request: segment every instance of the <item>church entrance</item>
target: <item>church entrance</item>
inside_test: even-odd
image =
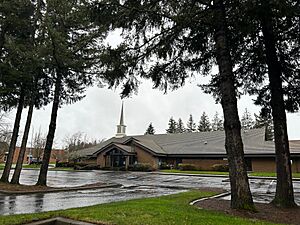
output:
[[[123,168],[127,169],[129,165],[132,165],[135,157],[135,155],[122,151],[118,149],[113,149],[105,154],[105,164],[107,167],[116,168]]]
[[[126,157],[122,155],[111,155],[111,167],[122,167],[124,166],[125,168],[126,162]]]

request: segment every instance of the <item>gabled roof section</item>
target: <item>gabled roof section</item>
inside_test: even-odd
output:
[[[120,138],[112,138],[98,145],[88,149],[81,150],[95,157],[109,145],[113,143],[120,147],[127,149],[127,146],[131,145],[131,142],[139,146],[146,151],[147,151],[154,155],[168,156],[185,155],[217,155],[226,155],[225,144],[225,131],[214,131],[212,132],[180,133],[181,134],[166,134],[146,135],[128,136]],[[275,153],[275,146],[273,141],[265,141],[265,128],[255,129],[242,131],[242,137],[244,145],[244,149],[245,155],[267,155]],[[292,154],[300,154],[300,141],[290,141],[290,149]]]
[[[112,143],[112,142],[116,143],[120,143],[125,142],[123,141],[131,137],[116,138],[114,137],[103,142],[91,147],[79,150],[73,151],[70,153],[71,157],[73,156],[78,158],[87,157],[94,157],[95,152],[96,153],[103,148],[108,145]]]
[[[149,151],[155,154],[167,154],[167,153],[161,146],[157,144],[154,140],[146,138],[147,137],[144,136],[150,136],[148,135],[142,136],[133,139],[133,140],[134,143],[139,145],[145,148]]]
[[[134,152],[131,147],[131,146],[124,145],[119,143],[116,143],[112,142],[101,149],[101,153],[103,151],[109,151],[115,148],[120,150],[126,153],[130,154],[134,153]]]

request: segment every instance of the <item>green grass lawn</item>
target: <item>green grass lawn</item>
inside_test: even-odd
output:
[[[173,170],[160,170],[160,172],[170,173],[174,173],[191,174],[200,174],[217,175],[226,175],[230,174],[228,172],[210,171],[186,171],[171,169]],[[251,176],[271,177],[276,177],[276,173],[274,172],[249,172],[248,175]],[[293,177],[296,178],[300,178],[300,173],[293,173]]]
[[[230,174],[227,172],[211,171],[187,171],[172,169],[168,170],[160,170],[160,172],[172,173],[176,173],[191,174],[202,174],[217,175],[226,175]]]
[[[62,171],[74,171],[74,168],[72,167],[61,167],[57,168],[56,169],[55,164],[51,164],[49,165],[53,167],[49,167],[49,170]],[[27,164],[23,164],[23,168],[30,169],[40,169],[40,165],[33,164],[31,165]],[[6,164],[0,164],[0,170],[3,170],[5,165]],[[13,165],[13,169],[15,166],[16,165]]]
[[[73,219],[91,222],[102,222],[106,224],[133,225],[166,225],[170,224],[175,225],[183,225],[187,224],[194,225],[226,225],[230,224],[234,225],[257,224],[263,225],[272,224],[267,222],[252,220],[229,216],[225,214],[201,209],[189,205],[189,202],[198,198],[210,196],[214,194],[210,192],[191,191],[183,193],[160,197],[126,201],[79,208],[64,210],[42,213],[5,216],[0,216],[0,225],[11,225],[22,224],[34,220],[56,216],[61,216]]]
[[[49,170],[62,171],[71,171],[75,169],[72,167],[55,167],[55,165],[52,165],[52,168],[51,166],[50,164]],[[41,165],[38,165],[34,164],[30,165],[26,164],[27,165],[23,165],[23,168],[38,169],[39,169]]]
[[[274,172],[253,172],[249,173],[249,176],[255,176],[270,177],[276,177],[276,173]],[[300,173],[294,173],[292,174],[293,178],[300,178]]]
[[[30,164],[23,164],[23,168],[37,169],[39,169],[41,165],[34,164],[28,165]]]

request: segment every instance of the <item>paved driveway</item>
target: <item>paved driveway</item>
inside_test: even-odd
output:
[[[149,173],[131,172],[120,172],[98,171],[82,172],[60,171],[49,171],[48,180],[48,185],[56,187],[79,186],[99,182],[113,182],[123,184],[122,188],[110,188],[94,190],[76,191],[68,192],[52,193],[36,194],[12,196],[0,195],[0,215],[27,213],[39,212],[85,206],[125,200],[139,198],[149,197],[165,195],[186,191],[191,188],[206,187],[214,187],[223,188],[229,191],[229,182],[228,178],[216,177],[209,177],[170,175],[162,175]],[[252,193],[256,201],[266,202],[272,199],[275,189],[275,182],[270,180],[250,179]],[[21,183],[26,184],[35,184],[39,170],[24,170],[22,173]],[[297,202],[300,204],[300,181],[294,183]],[[265,194],[270,191],[272,194]]]

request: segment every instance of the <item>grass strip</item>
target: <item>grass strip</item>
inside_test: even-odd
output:
[[[226,225],[230,224],[235,225],[258,224],[262,225],[273,224],[267,222],[240,218],[227,215],[222,213],[205,210],[189,205],[190,201],[200,198],[214,195],[216,193],[210,192],[203,192],[194,190],[187,192],[173,195],[151,198],[125,201],[72,209],[55,211],[43,213],[16,215],[4,216],[0,216],[0,224],[5,225],[12,225],[23,224],[35,220],[43,219],[58,216],[66,217],[77,220],[98,223],[124,225],[154,225],[189,225]]]

